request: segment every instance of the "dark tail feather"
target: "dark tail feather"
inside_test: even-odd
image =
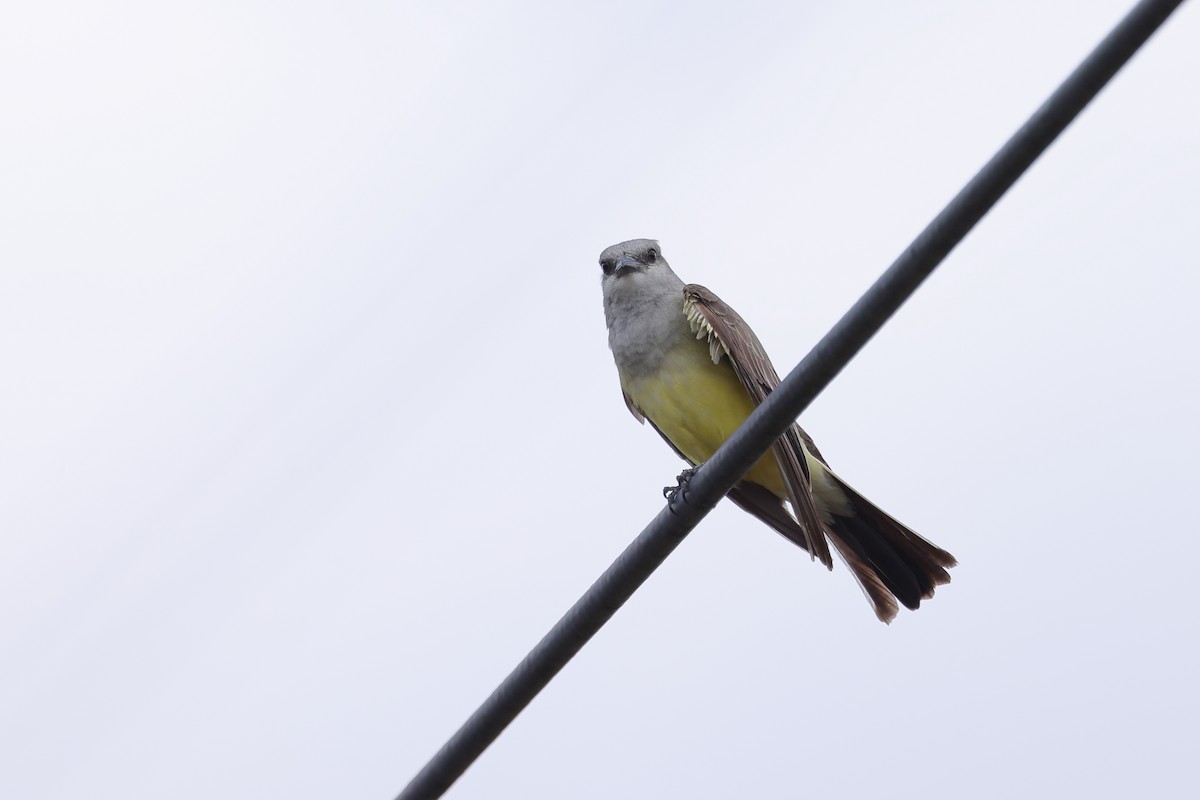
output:
[[[918,608],[921,600],[931,598],[937,586],[951,582],[948,569],[958,563],[951,554],[926,540],[881,510],[830,471],[846,495],[853,513],[849,516],[833,515],[831,529],[834,541],[841,539],[879,578],[900,603],[911,609]]]
[[[915,610],[922,600],[932,597],[936,586],[950,581],[947,569],[957,563],[952,555],[930,543],[876,507],[841,480],[837,479],[849,501],[853,516],[834,515],[826,531],[842,558],[861,585],[880,620],[888,624],[898,613],[898,602]],[[762,486],[743,482],[727,495],[733,502],[771,527],[798,546],[805,548],[803,531],[778,497]]]
[[[767,524],[790,541],[803,549],[807,550],[806,539],[803,529],[789,513],[781,500],[771,492],[758,484],[742,482],[726,495],[738,506]],[[898,613],[898,606],[893,593],[855,548],[847,547],[835,531],[830,537],[843,560],[855,576],[871,602],[878,618],[889,623]]]

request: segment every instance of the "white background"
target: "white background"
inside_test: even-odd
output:
[[[683,279],[708,285],[744,314],[785,373],[1125,12],[1129,2],[700,3],[36,3],[5,10],[0,32],[0,791],[10,798],[385,798],[394,795],[657,511],[681,463],[625,410],[606,344],[596,256],[613,241],[653,236]],[[883,627],[841,566],[830,575],[749,516],[724,503],[454,787],[452,798],[1190,796],[1195,786],[1197,489],[1197,217],[1200,212],[1200,9],[1181,10],[803,417],[832,465],[880,505],[960,558],[953,582],[923,608]]]

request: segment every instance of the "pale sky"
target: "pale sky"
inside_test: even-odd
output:
[[[609,243],[652,236],[684,280],[709,285],[747,319],[786,373],[1127,10],[1132,2],[954,2],[840,3],[26,3],[0,16],[0,635],[0,796],[8,798],[392,798],[656,512],[682,463],[625,410],[606,343],[596,258]],[[1193,504],[1200,476],[1197,381],[1200,185],[1200,9],[1180,10],[801,419],[835,469],[880,506],[960,558],[951,583],[920,610],[883,627],[840,564],[831,574],[745,513],[724,502],[452,789],[448,798],[821,797],[951,798],[1193,796],[1200,665],[1192,585],[1200,551]]]

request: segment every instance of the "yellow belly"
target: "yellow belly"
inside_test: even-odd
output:
[[[632,377],[621,371],[621,386],[639,409],[693,465],[705,462],[751,413],[755,404],[724,357],[720,364],[713,364],[706,346],[680,346],[669,354],[660,370],[652,376]],[[785,485],[773,455],[769,450],[747,473],[745,478],[765,487],[781,498],[787,497]]]

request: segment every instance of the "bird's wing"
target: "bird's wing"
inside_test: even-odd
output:
[[[645,416],[641,410],[634,402],[628,393],[623,391],[622,393],[626,406],[630,412],[639,423],[645,423]]]
[[[690,283],[684,287],[684,308],[689,324],[698,339],[707,341],[713,362],[719,364],[722,357],[727,356],[737,376],[756,404],[760,403],[779,385],[780,380],[763,347],[751,329],[737,313],[707,288]],[[795,424],[773,445],[773,453],[784,477],[790,502],[803,531],[808,552],[832,569],[832,559],[821,517],[815,505],[804,450],[806,443],[817,455],[809,437]]]

